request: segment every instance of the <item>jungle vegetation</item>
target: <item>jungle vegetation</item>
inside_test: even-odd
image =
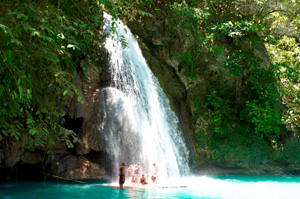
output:
[[[277,148],[283,140],[280,130],[283,125],[291,132],[291,136],[298,136],[297,131],[300,125],[299,76],[300,51],[299,44],[300,22],[299,18],[300,0],[174,0],[170,1],[164,0],[49,0],[3,0],[0,4],[0,104],[0,141],[26,141],[31,148],[42,148],[53,145],[55,140],[65,141],[69,148],[79,141],[74,132],[64,128],[64,104],[71,98],[75,97],[80,101],[81,97],[73,81],[77,73],[85,74],[85,68],[80,64],[82,60],[99,66],[100,71],[99,59],[94,47],[101,46],[101,41],[98,34],[102,24],[102,12],[106,11],[116,18],[121,17],[133,20],[138,20],[144,17],[152,17],[159,13],[169,18],[173,25],[184,30],[187,36],[192,35],[196,40],[193,52],[182,54],[180,58],[184,66],[185,81],[192,81],[197,78],[197,67],[195,56],[202,49],[216,57],[226,54],[227,58],[222,65],[228,70],[228,74],[237,80],[236,90],[230,89],[215,82],[210,82],[210,89],[207,93],[205,103],[199,103],[200,99],[195,97],[193,117],[196,133],[201,141],[204,134],[211,140],[222,139],[230,134],[246,138],[250,133]],[[263,60],[252,52],[243,48],[242,40],[247,40],[253,48],[261,44],[265,46],[271,63],[269,67],[262,66]],[[220,34],[232,41],[230,49],[225,50],[214,42]],[[202,126],[200,116],[204,111],[208,121],[204,130],[198,126]],[[166,8],[172,13],[162,14]]]

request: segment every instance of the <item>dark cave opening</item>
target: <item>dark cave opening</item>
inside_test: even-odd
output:
[[[77,134],[79,133],[83,123],[83,119],[82,117],[78,118],[71,118],[67,116],[65,116],[64,119],[65,120],[64,127],[69,130],[73,130],[73,132]]]
[[[44,172],[42,163],[32,164],[22,163],[24,162],[20,161],[13,167],[9,167],[3,168],[1,170],[1,180],[2,182],[13,181],[41,181],[45,179],[44,176]]]

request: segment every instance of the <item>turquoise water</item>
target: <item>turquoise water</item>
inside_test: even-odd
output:
[[[300,177],[282,177],[248,176],[231,176],[209,177],[201,176],[203,177],[192,177],[173,180],[172,183],[176,182],[179,185],[184,185],[188,187],[184,188],[160,188],[138,189],[123,189],[123,190],[111,188],[110,184],[104,181],[91,181],[83,184],[55,182],[28,182],[6,183],[0,185],[0,198],[9,199],[24,199],[28,198],[32,199],[36,198],[43,199],[62,199],[74,199],[78,198],[85,199],[91,199],[95,198],[100,199],[118,198],[122,199],[129,198],[138,198],[149,199],[158,198],[162,199],[167,198],[173,199],[178,198],[186,199],[188,198],[217,199],[228,199],[261,198],[265,199],[269,198],[276,199],[276,198],[293,199],[300,198]]]

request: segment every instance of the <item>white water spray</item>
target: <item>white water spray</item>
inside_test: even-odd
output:
[[[109,149],[109,153],[113,155],[119,166],[124,161],[127,165],[140,163],[144,174],[150,173],[153,163],[159,166],[159,179],[166,179],[175,178],[189,173],[188,162],[188,151],[182,139],[180,131],[178,127],[178,120],[175,114],[171,109],[168,100],[160,87],[158,81],[149,68],[144,58],[137,42],[128,27],[123,25],[121,21],[114,21],[111,16],[105,13],[104,17],[106,21],[104,29],[109,35],[105,42],[105,47],[109,55],[109,60],[111,79],[111,86],[100,91],[101,113],[105,116],[101,133],[104,137],[105,142]],[[127,43],[127,47],[123,48],[120,42],[116,41],[121,38],[123,42]],[[111,24],[117,24],[116,31],[112,31]]]

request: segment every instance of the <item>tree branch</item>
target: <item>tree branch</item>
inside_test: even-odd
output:
[[[286,10],[275,10],[271,11],[267,13],[265,15],[264,14],[262,18],[263,18],[270,14],[277,12],[284,12],[289,13],[295,16],[296,16],[296,14],[290,11]]]
[[[77,5],[73,0],[72,1],[73,3],[81,13],[86,20],[89,21],[88,19]]]

